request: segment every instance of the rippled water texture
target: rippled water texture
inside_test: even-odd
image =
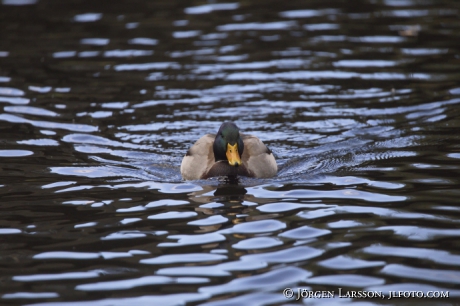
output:
[[[112,1],[0,0],[0,176],[0,305],[331,305],[361,302],[365,305],[453,305],[460,302],[460,106],[460,4],[457,0],[267,1],[214,2],[198,1]],[[273,150],[279,164],[279,175],[268,180],[243,178],[236,184],[219,180],[183,181],[178,170],[184,153],[201,135],[216,132],[222,121],[234,121],[242,131],[258,136]],[[449,299],[362,299],[338,296],[340,288],[344,292],[366,290],[387,294],[391,291],[448,292]],[[334,298],[285,299],[284,289],[334,291]]]

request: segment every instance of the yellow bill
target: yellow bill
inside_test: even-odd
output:
[[[227,144],[227,147],[226,156],[228,160],[230,165],[234,166],[238,166],[242,164],[239,154],[238,149],[238,145],[236,142],[233,146],[229,144]]]

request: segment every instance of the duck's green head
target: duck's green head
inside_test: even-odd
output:
[[[214,153],[215,157],[215,161],[227,161],[232,166],[239,166],[242,164],[241,157],[243,153],[244,147],[243,141],[240,136],[238,127],[234,123],[230,122],[224,122],[221,126],[216,136],[213,146]]]

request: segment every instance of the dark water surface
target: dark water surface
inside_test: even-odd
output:
[[[453,305],[460,302],[460,4],[458,0],[266,1],[215,2],[197,1],[89,1],[1,0],[0,11],[0,176],[0,305],[339,305],[359,302],[363,305]],[[259,136],[274,152],[281,170],[275,179],[241,179],[238,185],[213,180],[183,182],[178,168],[185,152],[200,135],[216,131],[222,121],[235,121],[242,131]],[[449,298],[386,299],[390,291],[415,292],[422,295],[448,293]],[[319,290],[334,291],[334,297],[295,300],[298,288],[305,293]],[[365,290],[385,294],[385,298],[362,299],[338,295],[342,293]],[[292,287],[295,299],[285,299],[283,289]]]

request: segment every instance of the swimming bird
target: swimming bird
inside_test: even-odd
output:
[[[267,178],[275,176],[277,172],[277,164],[271,150],[257,137],[240,133],[239,128],[233,122],[224,122],[220,127],[217,134],[207,134],[198,139],[192,147],[188,150],[181,163],[181,172],[183,179],[188,180],[206,179],[211,177],[222,176],[231,176],[229,177],[243,176],[259,178]]]

